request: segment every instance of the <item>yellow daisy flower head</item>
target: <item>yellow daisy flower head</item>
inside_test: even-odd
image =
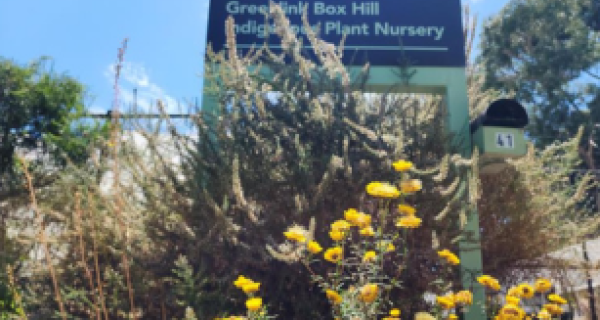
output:
[[[329,301],[334,304],[339,304],[342,302],[342,298],[337,292],[333,290],[327,289],[326,291],[326,295]]]
[[[567,300],[560,296],[556,294],[551,294],[549,295],[548,296],[548,300],[554,303],[559,304],[567,304]]]
[[[375,234],[375,232],[372,226],[368,226],[368,227],[360,229],[359,234],[363,236],[373,237]]]
[[[497,279],[494,278],[488,275],[482,275],[477,278],[477,281],[482,285],[486,287],[496,291],[500,290],[501,287]]]
[[[396,225],[397,227],[406,228],[417,228],[421,225],[422,221],[421,219],[413,215],[407,215],[402,217],[397,220]]]
[[[473,296],[471,292],[467,290],[463,290],[458,292],[453,297],[456,304],[461,305],[472,305],[473,301]]]
[[[346,231],[350,229],[351,225],[348,221],[344,220],[337,220],[331,224],[331,230],[334,231],[340,231],[342,232]]]
[[[344,219],[346,220],[352,224],[354,224],[354,222],[359,214],[359,213],[356,209],[352,208],[350,208],[344,211]]]
[[[421,180],[416,179],[412,179],[410,180],[401,182],[400,184],[400,188],[402,193],[413,193],[422,190],[422,184]]]
[[[400,191],[393,185],[389,183],[385,182],[371,182],[366,186],[366,190],[368,194],[375,197],[386,198],[396,198],[400,196]]]
[[[512,287],[508,290],[507,295],[508,296],[516,297],[520,298],[521,296],[521,292],[520,288],[516,287]]]
[[[377,257],[377,253],[374,251],[368,251],[364,254],[363,258],[363,262],[366,263],[375,261]]]
[[[390,310],[390,316],[394,317],[398,317],[402,314],[401,313],[400,309],[396,308]]]
[[[515,306],[519,306],[520,302],[520,298],[518,297],[508,295],[505,297],[506,303],[507,304],[513,305]]]
[[[301,227],[297,226],[292,226],[285,232],[284,233],[285,237],[289,240],[297,242],[302,243],[306,242],[306,234],[305,230]]]
[[[255,297],[248,299],[246,302],[246,306],[248,310],[252,311],[256,311],[260,309],[262,305],[262,298],[256,297]]]
[[[563,313],[563,309],[557,304],[545,304],[543,307],[543,309],[547,310],[550,314],[555,315],[560,315]]]
[[[547,292],[551,289],[552,285],[551,281],[547,279],[543,278],[539,278],[541,279],[537,279],[534,285],[534,290],[539,293],[543,293]]]
[[[307,247],[308,251],[313,254],[317,254],[321,252],[323,249],[318,242],[314,241],[310,241]]]
[[[498,316],[502,319],[516,319],[514,320],[520,319],[518,320],[523,319],[525,315],[525,311],[517,306],[507,304],[502,307],[503,308],[499,311]]]
[[[538,319],[543,320],[551,320],[552,316],[552,315],[547,309],[543,309],[539,311],[537,315],[536,315]]]
[[[455,314],[451,314],[445,319],[450,320],[457,320],[459,319],[457,315]]]
[[[518,287],[521,293],[521,297],[527,299],[529,299],[533,297],[535,293],[535,291],[533,287],[529,284],[525,283],[523,283],[518,286]]]
[[[377,299],[378,293],[378,286],[375,284],[367,284],[360,288],[359,293],[359,300],[364,302],[367,303],[371,303]]]
[[[329,234],[332,240],[336,241],[340,241],[345,238],[345,234],[343,231],[333,230],[334,231],[330,231]]]
[[[252,280],[241,275],[234,281],[234,285],[238,288],[242,290],[244,286],[253,282]]]
[[[372,219],[371,215],[363,213],[359,213],[357,216],[355,222],[354,220],[354,224],[360,228],[365,228],[371,225]]]
[[[409,170],[413,167],[413,163],[409,161],[403,160],[398,160],[392,164],[395,171],[400,172],[404,172]]]
[[[399,206],[398,204],[398,211],[403,214],[410,215],[415,215],[416,211],[417,210],[413,207],[409,205],[404,204],[400,204]]]
[[[246,294],[253,293],[258,292],[261,284],[258,282],[254,282],[246,284],[242,287],[242,289]]]
[[[339,261],[343,258],[343,249],[340,247],[333,247],[328,249],[327,249],[324,254],[324,259],[328,261],[333,263],[337,263]]]
[[[453,253],[450,251],[446,249],[442,250],[437,252],[439,257],[446,260],[446,262],[453,265],[457,265],[460,263],[460,259]]]
[[[455,306],[455,302],[452,296],[448,295],[446,296],[440,296],[436,297],[436,303],[441,307],[444,309],[448,310],[449,309],[453,309]]]

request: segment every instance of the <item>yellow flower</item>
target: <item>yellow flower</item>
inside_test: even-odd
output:
[[[258,291],[260,287],[260,283],[258,282],[250,282],[252,283],[245,284],[242,288],[243,291],[248,294],[249,293],[253,293]]]
[[[506,300],[506,304],[515,305],[513,306],[518,306],[520,302],[520,298],[518,297],[507,295],[505,299]]]
[[[363,261],[363,262],[368,263],[368,262],[372,262],[376,260],[377,254],[375,251],[368,251],[364,254]]]
[[[411,169],[413,165],[413,163],[409,161],[401,160],[399,160],[393,163],[393,165],[395,171],[400,172],[404,172]]]
[[[372,182],[367,185],[366,190],[368,194],[375,197],[388,198],[396,198],[400,196],[400,191],[394,186],[386,182]]]
[[[457,320],[459,319],[457,315],[453,314],[449,314],[451,315],[448,315],[447,320]]]
[[[349,209],[345,211],[345,220],[349,222],[351,225],[356,226],[360,228],[364,228],[370,225],[372,219],[370,215],[360,212],[356,211],[356,209]]]
[[[332,240],[336,241],[340,241],[344,238],[345,234],[344,232],[340,231],[333,230],[335,231],[330,231],[329,234]]]
[[[508,296],[516,297],[520,298],[521,296],[521,292],[520,288],[516,287],[512,287],[508,290],[507,295]]]
[[[548,296],[548,300],[557,304],[566,304],[567,302],[565,299],[560,296],[556,294],[551,294]]]
[[[306,242],[305,233],[303,229],[299,227],[295,226],[288,228],[288,231],[284,232],[285,237],[290,240],[302,243]]]
[[[246,306],[248,310],[252,311],[256,311],[260,309],[262,305],[262,298],[256,297],[255,297],[248,299],[246,302]]]
[[[471,292],[466,290],[464,290],[457,292],[453,297],[456,304],[463,305],[472,305],[473,301],[473,296]]]
[[[323,249],[318,242],[314,241],[310,241],[308,245],[308,251],[313,254],[317,254],[321,252]]]
[[[544,293],[550,290],[552,285],[552,284],[549,279],[541,278],[535,282],[534,287],[535,291],[539,293]]]
[[[342,301],[342,297],[335,291],[328,289],[326,291],[326,295],[329,301],[334,304],[340,304]]]
[[[447,263],[454,265],[458,265],[460,263],[460,259],[453,253],[446,249],[442,250],[437,252],[439,257],[445,259]]]
[[[343,249],[340,247],[334,247],[326,250],[324,254],[324,259],[328,261],[333,263],[337,263],[339,261],[343,258]]]
[[[408,215],[415,215],[416,211],[417,210],[413,207],[409,205],[403,204],[401,204],[397,206],[400,213]]]
[[[372,226],[367,226],[369,227],[363,228],[359,231],[360,235],[364,236],[368,236],[371,237],[375,235],[374,228],[373,230]]]
[[[348,221],[344,220],[338,220],[331,224],[331,230],[333,231],[337,231],[342,232],[346,231],[350,229],[351,225]]]
[[[494,278],[488,275],[482,275],[477,278],[477,281],[482,285],[496,291],[500,290],[501,287],[497,279]]]
[[[401,313],[400,309],[396,308],[395,308],[391,310],[390,311],[390,316],[395,317],[399,317]]]
[[[234,285],[238,288],[242,290],[245,285],[253,283],[253,281],[241,275],[234,281]]]
[[[533,287],[529,284],[525,283],[521,284],[518,287],[521,293],[521,297],[527,299],[529,299],[533,297],[535,292]]]
[[[375,284],[366,284],[360,289],[359,296],[359,300],[360,300],[366,303],[370,303],[376,300],[376,299],[378,295],[378,286]]]
[[[519,320],[524,318],[525,314],[524,310],[523,310],[517,306],[516,306],[508,304],[503,306],[503,307],[499,312],[498,316],[502,319],[507,319],[513,320],[511,319]]]
[[[422,188],[422,182],[417,179],[414,179],[410,180],[401,182],[400,187],[402,192],[405,193],[413,193],[421,190]]]
[[[451,296],[437,296],[436,299],[437,304],[441,306],[442,308],[447,310],[455,307],[455,303],[453,297]]]
[[[420,226],[422,222],[422,220],[413,215],[408,215],[401,217],[396,223],[397,228],[398,227],[407,228],[416,228]]]
[[[551,320],[552,316],[550,312],[548,311],[549,310],[543,309],[539,311],[537,315],[537,318],[541,320]]]
[[[559,315],[563,313],[563,311],[561,307],[557,304],[545,304],[543,307],[543,308],[553,315]]]
[[[363,213],[359,213],[354,222],[354,224],[360,228],[364,228],[368,227],[371,223],[372,219],[371,215]]]

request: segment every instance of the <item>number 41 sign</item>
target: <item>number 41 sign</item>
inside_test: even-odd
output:
[[[507,133],[497,132],[496,135],[496,147],[501,148],[503,148],[514,149],[515,146],[514,141],[515,141],[513,133]]]

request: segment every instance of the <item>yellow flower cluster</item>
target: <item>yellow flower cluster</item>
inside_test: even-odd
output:
[[[249,311],[257,311],[261,309],[262,305],[262,298],[258,297],[254,297],[254,293],[258,292],[260,288],[260,283],[252,280],[241,275],[234,281],[234,285],[238,288],[243,290],[249,297],[246,302],[246,306]]]
[[[437,253],[439,257],[446,260],[446,262],[452,265],[457,265],[460,263],[460,259],[453,253],[446,249],[442,250],[437,252]]]
[[[396,227],[411,228],[416,228],[420,226],[423,220],[415,216],[416,210],[415,208],[409,205],[405,204],[398,204],[398,211],[403,215],[396,223]]]
[[[520,320],[525,319],[526,312],[520,306],[521,299],[529,299],[533,297],[536,292],[542,294],[550,290],[552,286],[550,280],[543,278],[539,278],[533,286],[527,283],[522,283],[509,289],[505,298],[505,303],[493,320]],[[563,312],[560,305],[568,303],[565,299],[555,294],[549,294],[548,301],[553,302],[543,305],[541,310],[536,315],[536,319],[552,319],[553,316],[560,316]],[[489,276],[481,276],[477,280],[487,287],[495,287],[499,288],[499,285],[496,286],[497,281]]]
[[[467,306],[473,304],[473,296],[471,292],[466,290],[462,290],[454,294],[450,293],[444,296],[440,296],[436,297],[436,301],[439,306],[444,309],[447,310],[453,309],[458,306]]]

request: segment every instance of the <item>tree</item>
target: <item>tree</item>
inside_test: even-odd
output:
[[[591,120],[587,103],[597,96],[600,77],[594,69],[600,62],[600,35],[597,30],[598,0],[513,0],[495,17],[485,26],[483,35],[481,61],[484,67],[487,87],[497,89],[506,94],[514,96],[531,107],[532,124],[529,128],[531,136],[538,145],[547,145],[560,136],[575,135],[580,124],[586,124]]]
[[[49,59],[43,58],[34,61],[27,66],[19,66],[15,62],[0,58],[0,117],[0,173],[5,173],[13,170],[15,150],[20,149],[27,151],[37,150],[42,154],[52,153],[59,163],[64,163],[63,155],[75,161],[83,161],[87,153],[87,145],[105,130],[102,126],[83,123],[79,121],[84,112],[84,86],[72,77],[55,73],[52,68],[48,68]]]

